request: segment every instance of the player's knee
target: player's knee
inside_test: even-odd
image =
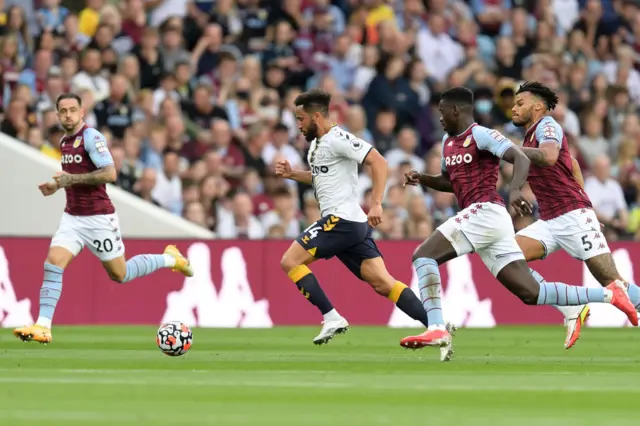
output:
[[[113,281],[121,284],[125,282],[125,278],[126,274],[125,273],[121,273],[114,271],[107,271],[110,278]]]
[[[417,259],[424,258],[433,258],[433,254],[429,248],[425,243],[423,243],[417,247],[413,254],[412,258],[412,262],[416,261]]]
[[[516,294],[524,304],[529,305],[538,305],[539,288],[523,288]]]
[[[369,283],[376,293],[387,298],[391,292],[393,287],[393,283],[389,283],[388,281],[380,279],[375,280],[370,280]]]
[[[54,254],[49,254],[45,260],[45,263],[55,266],[59,268],[64,269],[67,265],[68,261],[67,260],[64,256],[58,256]]]
[[[281,259],[280,264],[281,267],[285,273],[288,273],[297,266],[299,266],[292,258],[292,257],[287,255],[287,253],[285,253]]]

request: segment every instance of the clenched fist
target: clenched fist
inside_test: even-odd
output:
[[[287,179],[291,178],[291,168],[290,163],[286,160],[282,160],[277,162],[275,168],[275,172],[276,176],[281,177]]]
[[[49,196],[55,193],[58,189],[58,184],[55,182],[47,182],[40,184],[38,187],[41,192],[44,196]]]
[[[405,181],[402,186],[410,185],[411,186],[415,186],[420,185],[420,181],[421,173],[413,170],[406,173],[405,174]]]

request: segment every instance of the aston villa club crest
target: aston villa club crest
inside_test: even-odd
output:
[[[78,136],[75,140],[73,144],[73,148],[75,149],[79,147],[82,141],[82,137],[80,136]]]
[[[463,147],[466,148],[471,144],[472,137],[470,134],[465,140],[463,144]]]

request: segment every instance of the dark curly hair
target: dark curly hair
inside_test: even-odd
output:
[[[538,82],[529,82],[527,81],[520,86],[516,93],[516,95],[521,93],[528,92],[538,97],[544,101],[549,111],[554,110],[558,103],[558,96],[550,89],[544,85]]]
[[[317,111],[326,116],[329,111],[329,107],[331,99],[331,95],[327,92],[319,89],[315,89],[298,95],[294,102],[296,106],[302,106],[306,112],[313,112]]]

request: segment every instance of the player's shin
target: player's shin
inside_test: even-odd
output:
[[[40,293],[40,305],[39,316],[37,322],[38,325],[48,328],[51,328],[52,319],[59,299],[61,295],[62,285],[63,269],[49,263],[44,263],[44,278]]]
[[[422,299],[423,307],[427,314],[428,320],[428,324],[432,326],[440,326],[444,327],[444,323],[441,305],[441,280],[437,262],[433,259],[421,257],[414,260],[413,265],[416,271],[419,281],[420,294]]]
[[[425,310],[421,302],[412,290],[404,284],[396,280],[388,296],[388,299],[395,303],[397,307],[411,318],[420,322],[428,328],[429,322]]]
[[[539,283],[540,289],[537,300],[537,305],[546,305],[575,306],[590,303],[610,303],[612,299],[613,295],[611,290],[603,288],[594,288],[574,286],[561,283],[551,282],[544,282]]]
[[[539,283],[539,293],[537,299],[537,305],[549,305],[572,306],[593,303],[610,303],[627,315],[632,325],[638,326],[638,314],[627,293],[627,289],[624,282],[617,280],[605,288],[595,288],[572,286],[560,283]]]
[[[288,272],[289,278],[295,283],[301,294],[315,306],[317,307],[325,318],[325,320],[331,320],[333,315],[338,316],[340,315],[334,310],[333,306],[320,286],[316,277],[306,265],[299,265]]]
[[[175,266],[176,260],[173,256],[166,254],[157,255],[147,254],[139,255],[133,257],[126,262],[126,273],[124,278],[120,283],[126,283],[137,278],[148,275],[162,268],[172,268]]]
[[[553,305],[553,307],[559,311],[566,319],[571,319],[576,318],[579,313],[584,306],[583,305],[573,306],[563,306]],[[530,268],[530,271],[533,277],[535,278],[539,285],[546,283],[546,280],[536,271]]]

